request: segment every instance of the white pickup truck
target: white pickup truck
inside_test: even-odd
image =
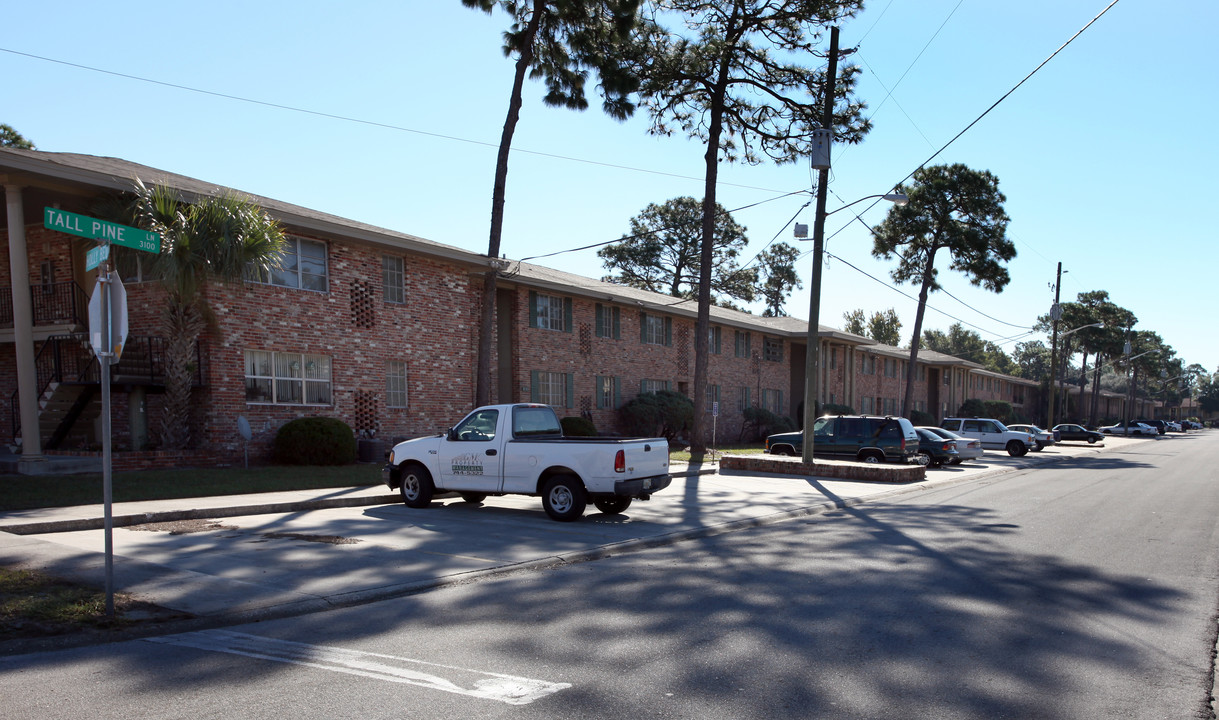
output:
[[[466,502],[479,503],[487,497],[511,494],[540,495],[547,515],[558,521],[578,520],[590,500],[603,514],[623,513],[635,498],[644,500],[670,484],[668,445],[664,438],[564,437],[555,411],[545,404],[509,404],[478,407],[444,434],[405,441],[393,446],[382,476],[389,489],[400,489],[404,503],[411,508],[427,508],[436,492],[457,492]]]

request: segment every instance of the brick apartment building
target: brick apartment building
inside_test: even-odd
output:
[[[237,418],[244,417],[252,428],[251,456],[264,455],[277,429],[292,418],[315,415],[339,417],[363,437],[415,436],[443,430],[472,408],[481,282],[492,261],[484,255],[256,196],[254,200],[282,223],[290,239],[284,270],[234,286],[213,283],[204,293],[215,319],[199,342],[193,420],[199,453],[222,463],[240,457],[245,448]],[[717,440],[735,441],[741,429],[743,408],[756,405],[795,419],[802,416],[807,323],[794,318],[769,318],[713,307],[709,338],[694,338],[695,306],[690,302],[525,263],[495,261],[500,271],[493,361],[496,401],[544,401],[566,414],[587,416],[603,431],[614,431],[617,407],[638,393],[666,388],[691,395],[696,342],[710,348],[708,396],[718,404]],[[98,272],[86,269],[85,253],[97,243],[44,228],[44,207],[88,215],[100,195],[131,190],[135,178],[176,188],[189,199],[221,190],[195,179],[112,158],[0,148],[0,179],[6,200],[0,265],[0,392],[10,408],[0,421],[0,437],[10,444],[20,438],[25,456],[94,447],[98,441],[99,383],[86,340],[88,297]],[[156,446],[162,384],[158,374],[160,287],[144,279],[138,254],[120,266],[128,296],[130,337],[112,383],[112,436],[116,452]],[[864,413],[898,413],[904,392],[906,351],[822,325],[820,402],[844,404]],[[916,373],[916,408],[938,416],[953,413],[966,398],[1005,400],[1018,407],[1037,407],[1037,383],[990,372],[959,358],[923,350]]]

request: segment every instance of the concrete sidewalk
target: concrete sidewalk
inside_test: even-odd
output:
[[[992,476],[1070,457],[1095,454],[1146,440],[1114,439],[1102,446],[1058,447],[1017,459],[989,452],[985,462],[929,471],[925,481],[901,485],[779,475],[721,472],[715,467],[674,468],[674,484],[647,502],[636,502],[621,516],[604,516],[592,510],[577,523],[555,523],[544,514],[539,498],[516,496],[490,498],[480,506],[442,497],[430,509],[412,510],[382,486],[115,504],[113,508],[115,590],[192,617],[195,625],[220,625],[283,617],[400,596],[488,575],[568,563],[747,528],[950,484]],[[0,564],[40,570],[71,581],[103,587],[106,573],[101,505],[0,513]]]

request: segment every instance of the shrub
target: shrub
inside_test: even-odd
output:
[[[357,443],[351,427],[338,418],[316,417],[294,419],[281,427],[275,437],[273,449],[275,461],[282,464],[297,465],[343,465],[355,463],[357,453]]]
[[[910,421],[916,426],[936,426],[939,422],[935,417],[928,413],[920,410],[912,411]]]
[[[1005,401],[986,401],[984,404],[986,409],[987,417],[993,418],[1005,423],[1015,422],[1014,418],[1012,405]]]
[[[959,417],[989,417],[987,409],[983,400],[972,398],[963,402],[958,411]]]
[[[797,424],[787,417],[781,416],[760,407],[752,406],[743,411],[744,419],[739,437],[739,441],[757,441],[771,434],[794,431]]]
[[[597,436],[598,432],[593,422],[586,418],[578,416],[570,416],[561,418],[560,423],[564,435],[571,437],[590,437]]]
[[[643,393],[630,400],[619,409],[618,413],[620,425],[623,432],[628,435],[649,437],[662,436],[671,442],[688,429],[693,419],[693,402],[687,397],[679,393],[665,390],[651,393]]]

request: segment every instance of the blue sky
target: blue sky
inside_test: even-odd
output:
[[[71,0],[48,6],[22,2],[7,9],[0,33],[0,118],[45,150],[114,156],[475,251],[486,250],[495,149],[505,114],[513,64],[499,50],[506,18],[465,9],[457,0],[315,2],[100,3]],[[1214,231],[1196,226],[1210,190],[1202,176],[1219,162],[1211,120],[1217,113],[1213,73],[1219,4],[1202,0],[1122,1],[932,162],[960,162],[998,175],[1019,256],[1008,265],[1013,281],[996,295],[940,267],[947,294],[933,294],[924,327],[945,329],[958,319],[1010,351],[1051,303],[1056,262],[1063,262],[1062,299],[1102,288],[1175,348],[1184,362],[1219,368],[1219,343],[1210,311]],[[830,209],[890,189],[967,126],[1105,8],[1111,0],[872,0],[860,16],[842,25],[841,40],[864,70],[858,93],[868,104],[875,128],[860,146],[835,148]],[[702,145],[683,137],[650,137],[646,115],[618,124],[594,109],[581,113],[543,107],[536,84],[528,89],[510,165],[503,253],[519,260],[618,238],[646,204],[702,192]],[[914,323],[916,288],[888,288],[891,264],[871,258],[868,231],[845,210],[829,218],[820,321],[840,328],[845,311],[897,309],[907,337]],[[807,196],[787,194],[811,188],[807,163],[788,165],[722,165],[718,198],[748,229],[752,255],[776,237],[794,242],[788,220],[813,225]],[[606,272],[591,249],[533,261],[596,278]],[[787,304],[789,315],[808,317],[811,255],[798,265],[806,285]],[[884,202],[862,215],[869,224],[883,220]],[[154,80],[159,84],[88,70],[65,63]]]

